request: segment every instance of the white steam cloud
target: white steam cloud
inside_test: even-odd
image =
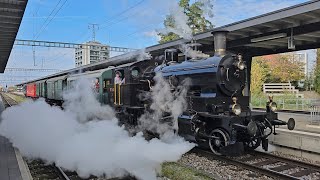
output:
[[[159,36],[159,32],[158,32],[154,30],[150,31],[144,32],[144,35],[148,37],[155,37],[157,41],[160,41],[161,40],[161,36]]]
[[[180,49],[183,54],[188,57],[190,57],[194,59],[199,58],[206,58],[211,57],[207,54],[203,53],[203,52],[192,49],[191,47],[185,44],[181,44],[179,49]]]
[[[183,8],[181,7],[176,3],[172,3],[170,7],[169,8],[169,13],[172,17],[173,19],[174,27],[167,27],[164,29],[159,30],[160,33],[167,34],[171,32],[172,32],[178,35],[184,39],[190,40],[193,38],[192,31],[192,30],[187,23],[189,18],[188,17],[184,12]]]
[[[82,80],[75,85],[76,89],[69,91],[66,95],[66,102],[63,110],[57,107],[51,107],[42,99],[34,101],[26,101],[19,105],[6,109],[2,114],[2,120],[0,124],[0,134],[8,138],[21,152],[21,153],[29,158],[40,158],[50,163],[54,162],[61,167],[70,170],[75,170],[80,176],[85,177],[91,175],[111,177],[122,176],[129,174],[133,175],[140,179],[147,180],[156,179],[156,170],[163,161],[175,161],[179,159],[181,155],[190,150],[194,145],[175,135],[167,133],[162,140],[154,139],[147,141],[142,137],[142,133],[138,133],[134,136],[130,136],[128,132],[122,127],[118,127],[118,121],[110,107],[106,106],[102,106],[94,99],[95,95],[90,88],[91,82]]]
[[[123,59],[130,59],[134,58],[138,61],[149,59],[153,58],[152,57],[152,55],[148,52],[146,52],[146,49],[141,49],[131,52],[127,53],[123,55],[122,56]]]
[[[157,73],[154,79],[156,83],[152,88],[151,93],[144,94],[144,98],[153,100],[150,108],[151,111],[144,114],[140,117],[139,121],[143,129],[147,129],[158,133],[162,135],[174,129],[177,130],[178,128],[177,120],[179,115],[181,115],[183,111],[185,111],[187,107],[186,97],[189,84],[190,86],[190,80],[186,79],[172,92],[172,88],[168,82],[162,77],[161,73]],[[167,113],[173,117],[169,119],[169,122],[165,123],[161,122],[161,118],[163,117],[164,113]]]
[[[203,16],[210,18],[212,18],[214,16],[213,9],[213,0],[198,0],[198,3],[199,1],[202,5],[199,7],[201,8],[203,12]]]

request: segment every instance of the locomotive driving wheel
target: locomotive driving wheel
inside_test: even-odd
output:
[[[248,141],[244,142],[244,145],[246,149],[254,150],[255,149],[260,146],[261,142],[261,138],[255,138],[253,139],[252,139]]]
[[[217,138],[210,138],[209,141],[209,145],[212,152],[217,155],[221,155],[221,151],[220,153],[221,148],[222,148],[228,145],[229,143],[230,138],[229,136],[224,130],[220,129],[215,129],[211,132],[211,136],[219,137]]]

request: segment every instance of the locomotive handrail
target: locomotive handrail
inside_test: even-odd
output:
[[[114,104],[117,105],[121,105],[121,84],[114,84]]]
[[[116,85],[118,84],[114,84],[114,104],[117,104],[116,99]]]
[[[118,102],[119,106],[121,103],[120,99],[121,101],[121,99],[120,95],[121,97],[121,84],[118,84]]]
[[[121,84],[114,84],[114,104],[117,105],[121,105]]]

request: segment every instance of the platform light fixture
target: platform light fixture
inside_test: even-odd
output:
[[[280,34],[275,34],[267,36],[260,37],[251,39],[252,44],[253,43],[265,41],[276,39],[280,38],[287,37],[287,34],[285,33],[278,33]]]

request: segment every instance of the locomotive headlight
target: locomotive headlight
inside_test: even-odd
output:
[[[277,109],[277,104],[274,102],[270,102],[269,106],[271,111],[275,112]]]
[[[236,115],[240,115],[241,113],[241,109],[240,105],[236,104],[233,104],[232,107],[232,112]]]

